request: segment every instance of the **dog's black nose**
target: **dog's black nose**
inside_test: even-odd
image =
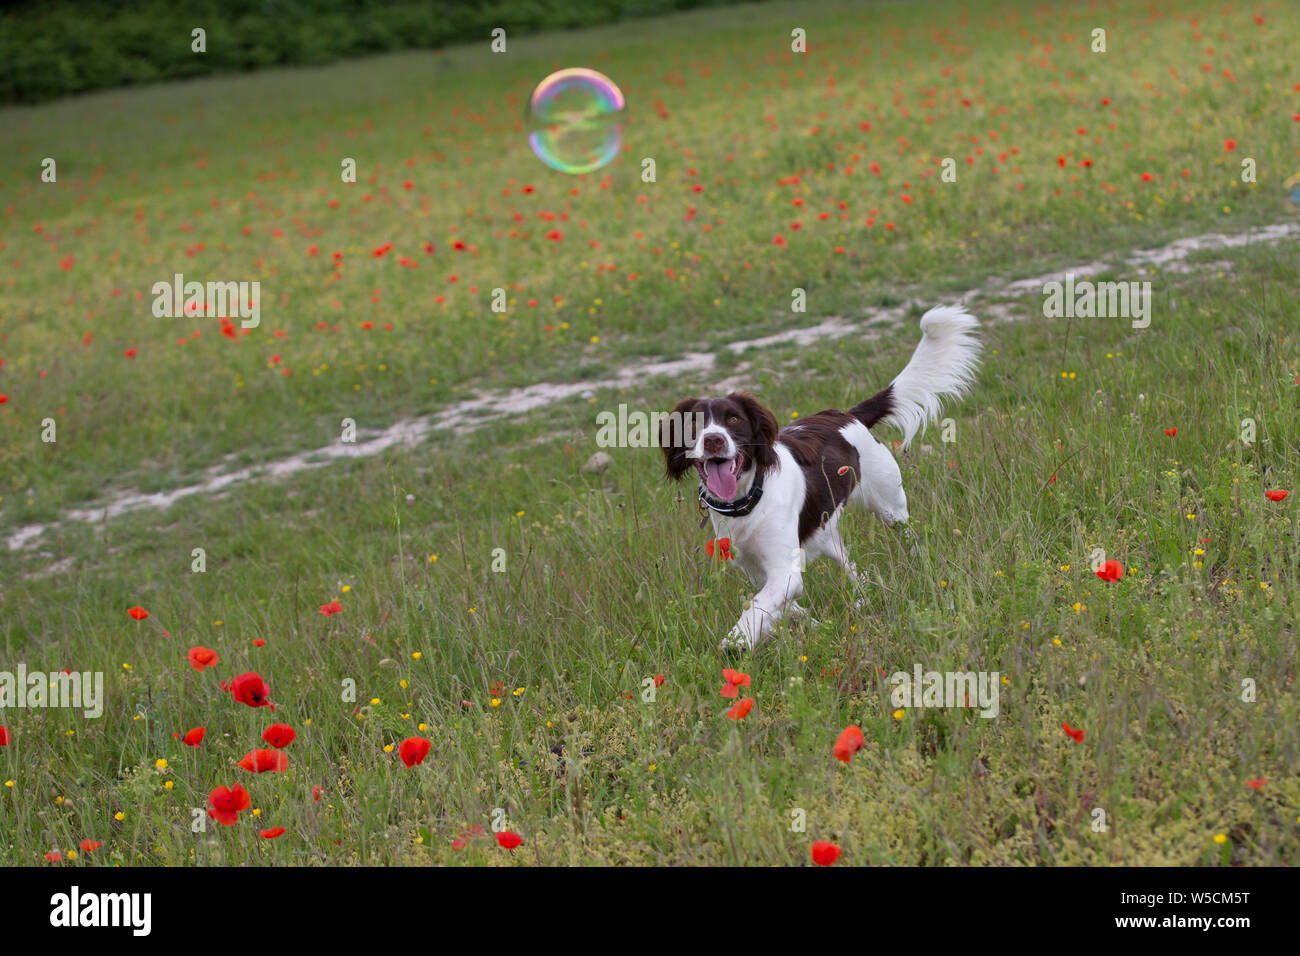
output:
[[[705,436],[703,442],[703,449],[706,454],[713,456],[720,456],[724,454],[727,447],[727,443],[724,437],[716,433]]]

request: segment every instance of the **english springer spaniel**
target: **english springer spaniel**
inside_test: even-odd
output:
[[[961,397],[972,384],[979,360],[978,321],[959,307],[932,308],[920,320],[922,339],[903,371],[886,388],[847,411],[825,410],[779,429],[775,415],[747,392],[734,392],[721,399],[684,398],[659,425],[668,479],[681,479],[693,466],[700,478],[699,505],[710,513],[716,538],[730,537],[732,557],[759,590],[722,643],[722,649],[749,649],[761,641],[784,613],[801,616],[808,612],[797,604],[806,562],[825,555],[838,562],[855,585],[860,579],[837,530],[846,501],[861,505],[891,526],[909,519],[899,466],[891,451],[868,430],[880,421],[903,429],[903,448],[939,414],[944,396]]]

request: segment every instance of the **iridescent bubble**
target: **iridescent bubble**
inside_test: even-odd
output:
[[[1289,178],[1284,184],[1287,201],[1293,208],[1300,209],[1300,172]]]
[[[621,90],[604,74],[588,68],[568,68],[553,73],[540,82],[531,96],[528,109],[530,146],[538,158],[557,171],[573,174],[589,173],[609,163],[619,153],[622,137],[622,119],[625,101]]]

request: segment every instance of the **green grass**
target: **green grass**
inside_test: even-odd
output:
[[[428,443],[92,525],[66,521],[0,563],[0,668],[105,670],[109,705],[99,721],[63,709],[5,712],[13,742],[0,750],[0,862],[31,865],[88,837],[105,843],[82,863],[806,863],[811,840],[836,840],[850,864],[1294,863],[1300,805],[1295,667],[1300,539],[1293,496],[1272,503],[1264,488],[1297,488],[1300,254],[1294,242],[1216,253],[1192,272],[1108,273],[1153,282],[1157,308],[1148,330],[1119,319],[1043,320],[1038,292],[1013,302],[1026,321],[990,324],[978,388],[950,413],[957,441],[931,433],[901,458],[919,554],[872,521],[849,518],[845,538],[872,585],[860,611],[831,567],[811,566],[805,601],[820,623],[788,625],[744,662],[756,708],[741,722],[726,720],[717,645],[751,591],[736,570],[706,559],[691,487],[665,487],[656,450],[618,450],[604,475],[583,475],[600,409],[656,409],[737,373],[784,419],[858,401],[895,376],[916,342],[915,319],[879,337],[762,349],[695,379],[645,381]],[[116,488],[176,488],[229,455],[261,462],[337,441],[342,417],[378,429],[490,388],[601,378],[635,357],[677,355],[884,305],[929,307],[999,276],[1027,276],[1188,235],[1284,220],[1280,183],[1297,167],[1296,13],[1277,3],[1252,13],[1201,2],[1137,11],[919,4],[760,6],[519,41],[503,59],[477,48],[133,90],[0,113],[0,358],[0,531],[55,518]],[[630,102],[625,155],[604,174],[574,181],[541,167],[521,139],[522,101],[541,74],[570,63],[592,64],[621,82]],[[262,327],[232,342],[210,320],[153,319],[148,288],[178,270],[199,279],[262,280]],[[892,710],[886,674],[924,669],[999,671],[1006,679],[996,721],[961,710]],[[235,766],[273,718],[233,702],[216,684],[248,669],[267,677],[280,719],[297,727],[288,774],[251,775]],[[189,820],[216,785],[245,784],[260,817],[193,835]],[[479,836],[457,851],[451,841],[500,810],[526,843],[511,855]],[[417,733],[434,742],[429,760],[409,771],[385,747]],[[868,741],[848,767],[830,755],[837,733],[856,722]],[[1088,568],[1095,548],[1125,563],[1124,579],[1106,586]],[[216,670],[195,674],[184,658],[198,644],[222,655]],[[940,183],[934,158],[958,158],[958,182]],[[792,27],[808,29],[810,55],[788,55]],[[359,185],[337,182],[343,156],[358,159]],[[45,155],[59,158],[58,185],[36,180]],[[1086,51],[1094,25],[1108,28],[1109,52]],[[497,285],[515,301],[504,317],[488,306]],[[793,287],[809,291],[808,315],[789,313]],[[642,156],[658,159],[658,183],[639,181]],[[1237,176],[1245,156],[1259,163],[1257,186]],[[197,751],[171,735],[207,726]],[[57,444],[38,440],[45,416],[58,420]],[[642,701],[642,681],[663,674],[654,702]],[[206,549],[207,572],[191,573],[192,549]]]

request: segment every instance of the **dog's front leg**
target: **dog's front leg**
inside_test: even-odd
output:
[[[788,606],[800,596],[803,590],[801,568],[787,567],[779,570],[769,569],[765,582],[721,645],[723,650],[750,650],[766,637],[772,626],[785,612]]]

